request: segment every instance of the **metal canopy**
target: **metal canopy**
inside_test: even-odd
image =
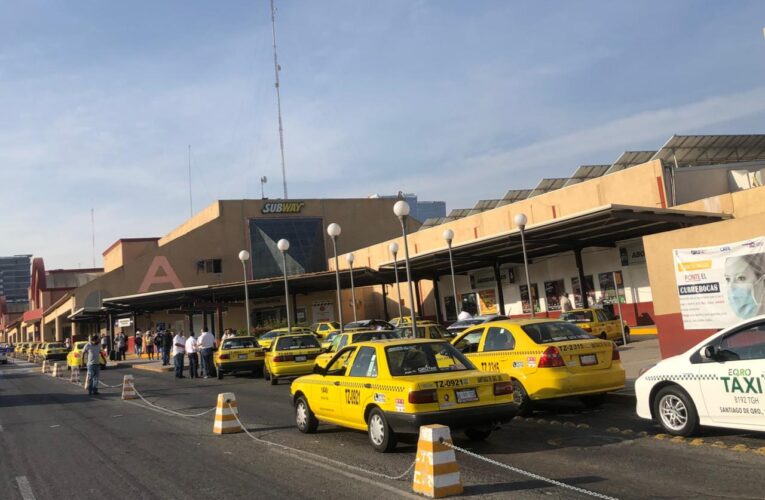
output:
[[[244,281],[217,285],[207,285],[124,296],[103,299],[104,310],[117,311],[131,310],[137,312],[147,312],[169,310],[212,310],[218,305],[244,301]],[[336,290],[336,279],[334,270],[321,272],[298,275],[288,277],[290,295]],[[250,299],[259,299],[284,297],[283,276],[248,281],[247,287]],[[359,287],[392,283],[396,277],[391,273],[379,273],[370,268],[354,268],[353,274],[354,286]],[[340,270],[341,288],[350,288],[350,270]]]
[[[678,166],[705,165],[765,159],[765,135],[701,135],[685,136],[673,135],[657,153],[651,159],[661,159],[665,164],[673,165],[676,158]]]
[[[730,217],[723,214],[620,205],[608,205],[593,210],[527,227],[526,232],[527,253],[530,258],[546,256],[589,247],[615,247],[616,242],[686,227],[720,221]],[[456,271],[461,273],[496,264],[519,263],[523,261],[519,231],[515,229],[499,235],[452,247]],[[440,250],[410,258],[413,279],[430,279],[438,275],[444,275],[450,272],[448,251],[446,247]],[[393,261],[380,267],[380,272],[389,271],[393,268]],[[399,261],[399,268],[403,267],[403,261]]]

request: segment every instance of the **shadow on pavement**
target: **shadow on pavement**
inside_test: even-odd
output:
[[[526,480],[520,481],[480,485],[469,485],[464,487],[464,496],[475,496],[498,493],[528,490],[532,490],[549,487],[552,488],[560,488],[546,482],[537,480]],[[567,484],[584,488],[589,484],[602,482],[606,479],[596,476],[583,476],[571,478],[552,478]]]

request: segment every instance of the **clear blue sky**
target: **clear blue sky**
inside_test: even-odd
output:
[[[507,189],[532,187],[543,177],[568,176],[582,163],[610,163],[624,150],[659,147],[672,133],[765,133],[765,1],[721,1],[561,2],[347,0],[343,1],[277,0],[287,170],[290,197],[362,197],[372,193],[416,192],[421,198],[445,200],[450,208],[472,207],[478,199],[501,197]],[[267,196],[282,196],[268,1],[132,1],[128,2],[11,0],[4,2],[0,17],[0,175],[4,203],[0,213],[0,254],[29,253],[44,257],[48,268],[91,265],[90,208],[96,207],[96,257],[118,237],[162,236],[188,217],[187,146],[192,145],[194,210],[222,198],[260,198],[259,176],[268,175]]]

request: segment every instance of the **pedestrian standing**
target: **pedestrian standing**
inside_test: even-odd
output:
[[[141,358],[143,349],[143,335],[140,330],[137,330],[134,339],[134,352],[139,359]]]
[[[181,330],[172,340],[173,345],[172,347],[172,351],[175,367],[175,378],[185,378],[183,374],[185,349],[186,340]]]
[[[125,355],[127,340],[125,334],[121,332],[117,337],[115,342],[116,356],[116,360],[125,360]]]
[[[68,336],[66,339],[65,337],[65,347],[68,352],[71,348],[71,340]]]
[[[109,356],[110,349],[109,342],[109,338],[105,335],[107,334],[101,334],[100,343],[101,350],[104,351],[107,357]]]
[[[210,332],[203,328],[200,336],[197,341],[197,343],[201,356],[202,373],[204,378],[208,378],[212,376],[213,360],[213,353],[215,345],[215,341],[213,336]]]
[[[189,368],[190,378],[199,378],[199,372],[198,368],[199,364],[199,360],[197,346],[197,340],[194,335],[193,330],[187,339],[185,344],[185,348],[187,355],[189,359]]]
[[[226,340],[235,336],[232,329],[228,328],[227,329],[226,328],[222,337],[222,340]]]
[[[560,308],[562,312],[568,312],[572,310],[572,305],[567,292],[564,292],[563,295],[560,300]]]
[[[150,330],[144,335],[144,343],[148,359],[153,361],[154,357],[154,332]]]
[[[98,343],[98,336],[93,334],[90,338],[90,342],[82,349],[82,354],[87,367],[87,389],[89,395],[95,395],[99,394],[98,389],[100,366],[100,360],[101,352]]]
[[[161,342],[162,349],[162,356],[163,366],[169,365],[170,359],[171,350],[173,346],[173,333],[169,330],[165,330],[162,336],[162,344]]]

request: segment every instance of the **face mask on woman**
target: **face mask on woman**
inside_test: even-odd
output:
[[[765,274],[752,283],[740,283],[729,286],[728,291],[728,297],[729,303],[735,314],[740,318],[745,319],[754,316],[757,312],[762,301],[762,296],[759,301],[755,298],[754,289],[754,285],[765,279]]]

